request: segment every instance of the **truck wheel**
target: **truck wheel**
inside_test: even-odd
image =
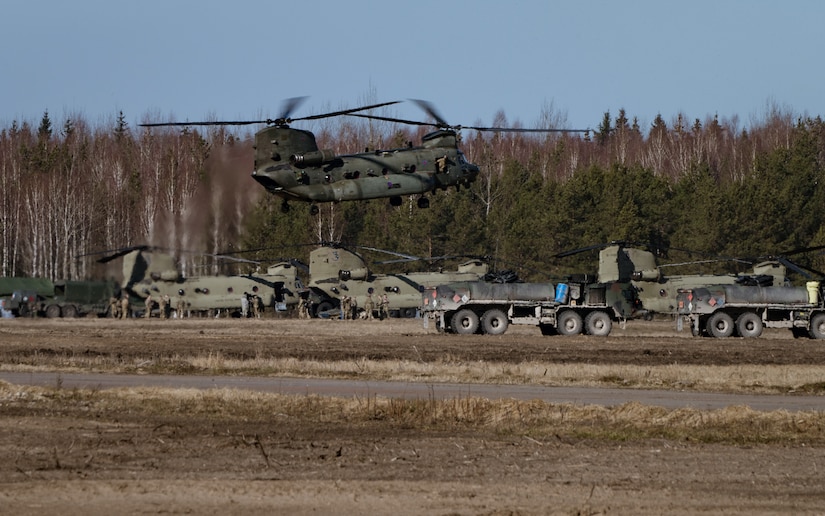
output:
[[[811,338],[818,339],[825,339],[825,313],[818,313],[812,317],[809,332]]]
[[[596,336],[608,336],[612,328],[612,321],[607,313],[600,311],[595,311],[588,314],[585,319],[585,326],[588,334]]]
[[[715,313],[710,316],[707,322],[707,330],[709,335],[718,338],[726,338],[732,336],[734,329],[734,323],[732,317],[726,313],[721,311]]]
[[[499,335],[505,333],[508,327],[509,321],[506,314],[501,309],[492,309],[485,312],[481,320],[482,329],[485,334],[494,335]]]
[[[763,330],[763,323],[760,317],[755,312],[745,312],[738,317],[736,321],[736,331],[741,337],[748,338],[756,338],[760,336]]]
[[[48,318],[57,318],[61,317],[61,309],[59,305],[52,304],[47,306],[45,313]]]
[[[76,307],[73,305],[67,305],[62,309],[63,315],[63,317],[68,318],[75,318],[79,315],[78,314]]]
[[[451,320],[451,326],[453,331],[458,334],[475,334],[479,327],[479,319],[476,313],[468,309],[462,309],[454,314]]]
[[[416,310],[417,309],[408,307],[406,308],[400,309],[399,313],[400,315],[398,316],[405,318],[414,318],[416,314]]]
[[[559,334],[568,336],[571,335],[576,335],[581,333],[583,328],[583,322],[581,316],[576,312],[572,310],[565,310],[560,313],[557,319],[557,330]]]

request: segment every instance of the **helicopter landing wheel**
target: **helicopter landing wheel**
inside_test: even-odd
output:
[[[312,204],[310,207],[310,215],[317,215],[319,212],[319,208],[316,204]]]
[[[287,201],[285,200],[284,200],[281,205],[281,209],[280,207],[282,213],[287,213],[290,211],[290,207]]]
[[[429,208],[429,199],[426,197],[421,196],[423,197],[418,198],[417,202],[418,208],[422,209]]]

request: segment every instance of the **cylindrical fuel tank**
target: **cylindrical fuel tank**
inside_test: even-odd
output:
[[[469,282],[470,292],[470,298],[475,299],[534,301],[552,301],[555,297],[555,289],[553,283],[508,283],[504,284],[477,282]]]
[[[775,303],[804,304],[809,303],[809,295],[807,289],[802,287],[768,287],[727,285],[724,286],[726,303]]]

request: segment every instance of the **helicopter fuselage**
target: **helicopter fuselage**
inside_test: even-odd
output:
[[[425,193],[439,188],[466,185],[475,180],[479,170],[477,166],[468,162],[457,146],[457,137],[455,131],[441,130],[426,135],[421,146],[337,156],[331,150],[319,150],[310,132],[282,127],[263,129],[256,138],[256,167],[252,177],[270,192],[284,198],[312,202],[332,202],[406,196]]]

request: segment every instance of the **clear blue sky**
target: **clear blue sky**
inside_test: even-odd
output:
[[[569,1],[353,0],[341,1],[207,0],[0,0],[0,35],[0,128],[16,120],[38,121],[46,109],[55,122],[80,113],[93,125],[112,121],[121,109],[132,126],[143,120],[259,119],[277,115],[283,98],[311,96],[295,117],[377,101],[423,98],[435,104],[450,123],[491,125],[498,110],[527,127],[534,127],[544,106],[566,115],[568,128],[597,127],[605,111],[615,115],[621,107],[648,128],[658,112],[670,123],[680,111],[691,120],[718,114],[722,120],[737,116],[742,127],[763,118],[771,105],[798,115],[825,115],[823,51],[825,47],[825,2],[814,0]],[[424,116],[412,103],[393,108],[392,116],[420,119]]]

